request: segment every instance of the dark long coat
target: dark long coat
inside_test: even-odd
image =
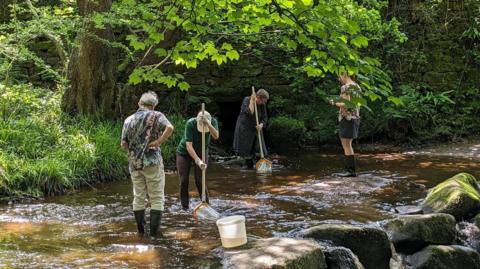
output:
[[[249,108],[250,96],[246,96],[243,100],[241,107],[240,113],[237,119],[234,136],[233,145],[233,150],[238,154],[242,156],[249,156],[254,155],[255,151],[259,151],[258,141],[256,139],[257,135],[255,113],[251,114]],[[263,123],[264,128],[266,127],[267,119],[268,119],[266,105],[257,105],[259,117],[259,123]],[[265,145],[265,141],[262,133],[262,140],[263,144],[264,154],[267,155],[267,151]]]

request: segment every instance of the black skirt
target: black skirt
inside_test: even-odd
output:
[[[351,139],[356,139],[358,136],[359,129],[360,123],[360,119],[357,119],[347,120],[343,118],[340,122],[339,125],[340,128],[339,133],[340,138]]]

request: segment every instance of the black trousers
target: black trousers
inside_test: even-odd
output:
[[[195,163],[191,157],[178,154],[176,156],[176,162],[177,170],[179,175],[180,191],[180,198],[182,206],[186,210],[189,206],[189,179],[190,169],[193,163],[194,169],[194,174],[195,184],[200,197],[201,199],[202,189],[202,171]],[[206,187],[206,202],[209,202],[208,195],[208,190]],[[206,161],[208,165],[208,158]]]

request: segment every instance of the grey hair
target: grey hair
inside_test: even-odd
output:
[[[140,105],[144,105],[151,106],[155,107],[158,103],[158,98],[156,93],[152,91],[148,91],[148,92],[142,94],[142,95],[139,102]]]
[[[264,98],[268,100],[269,98],[269,93],[264,89],[259,89],[256,94],[256,95]]]

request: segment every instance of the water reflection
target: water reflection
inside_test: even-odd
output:
[[[41,202],[0,206],[0,268],[100,268],[104,267],[119,268],[163,268],[167,267],[188,268],[215,267],[220,262],[213,250],[221,245],[215,223],[210,221],[195,221],[191,211],[183,211],[179,205],[178,180],[176,174],[169,174],[166,180],[166,211],[164,215],[163,239],[153,243],[137,237],[131,209],[131,186],[128,180],[96,186],[95,190],[89,189],[58,197],[48,198]],[[479,171],[479,163],[462,159],[402,154],[366,154],[359,157],[360,176],[356,178],[337,178],[330,175],[342,166],[337,156],[326,154],[307,154],[299,158],[282,158],[280,164],[275,161],[274,174],[258,175],[252,170],[240,172],[236,166],[212,165],[208,172],[208,184],[211,195],[210,205],[224,216],[238,214],[246,216],[248,237],[290,236],[303,229],[322,223],[368,223],[392,217],[396,206],[414,204],[425,195],[427,189],[458,172],[464,171],[471,172]],[[191,183],[191,207],[201,202]]]

